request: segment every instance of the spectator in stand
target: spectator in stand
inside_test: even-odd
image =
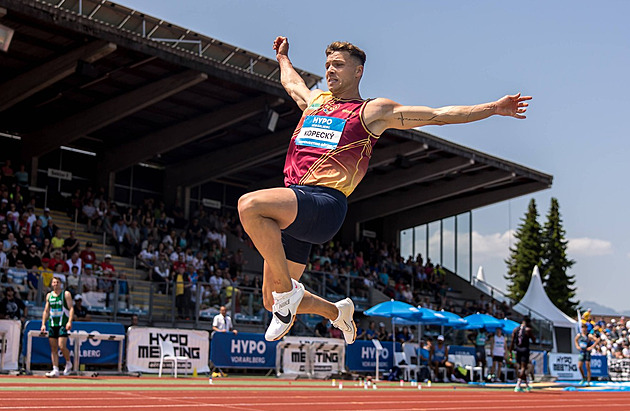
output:
[[[84,293],[89,292],[97,291],[98,287],[98,281],[97,277],[93,274],[93,266],[90,264],[86,264],[84,268],[84,272],[81,278],[81,282]]]
[[[176,306],[177,306],[179,319],[189,319],[190,297],[190,288],[192,284],[187,274],[185,265],[179,265],[175,274],[174,280],[175,284]]]
[[[198,218],[193,218],[191,222],[188,226],[186,230],[186,239],[188,244],[192,247],[197,249],[201,246],[203,238],[203,229],[200,223]]]
[[[50,210],[48,207],[44,208],[44,212],[43,215],[39,216],[39,219],[42,223],[42,227],[43,229],[47,228],[51,219]]]
[[[38,289],[39,283],[39,274],[37,265],[32,265],[30,270],[27,275],[26,281],[27,299],[29,301],[35,301]]]
[[[135,256],[139,253],[142,240],[141,233],[138,224],[138,220],[133,220],[128,228],[127,233],[126,249],[127,255]]]
[[[7,279],[8,283],[12,285],[18,292],[26,292],[26,280],[28,273],[21,258],[18,258],[15,267],[10,267],[7,271]]]
[[[82,210],[82,215],[84,220],[87,221],[87,232],[92,234],[93,230],[93,224],[95,227],[94,231],[99,230],[102,222],[97,209],[94,205],[94,201],[90,199],[83,205]]]
[[[10,319],[19,320],[24,323],[28,315],[28,308],[21,299],[20,299],[15,290],[11,285],[5,288],[6,295],[4,299],[0,300],[0,318],[6,319]]]
[[[402,330],[396,335],[396,341],[402,344],[403,343],[409,342],[413,340],[414,339],[414,335],[410,332],[408,327],[407,326],[403,326]]]
[[[111,262],[112,258],[111,254],[105,254],[104,259],[105,260],[101,262],[101,268],[104,274],[105,273],[110,272],[114,272],[116,271],[114,266],[113,266]]]
[[[13,233],[9,232],[11,233],[8,233],[7,237],[3,242],[3,251],[8,252],[14,247],[17,249],[18,245],[18,243]]]
[[[77,267],[78,269],[77,276],[81,276],[83,264],[83,262],[79,256],[79,255],[78,251],[76,251],[72,253],[70,258],[66,261],[66,264],[70,271],[72,271],[73,267]]]
[[[61,249],[58,248],[54,250],[52,257],[49,261],[48,266],[49,269],[56,270],[56,266],[59,264],[62,264],[62,272],[67,272],[69,269],[66,263],[63,259]]]
[[[29,180],[29,176],[28,172],[25,171],[25,165],[21,164],[19,169],[20,170],[14,173],[16,184],[23,189],[24,189],[28,188]]]
[[[158,259],[158,252],[155,251],[153,244],[148,244],[148,247],[144,249],[139,253],[138,257],[138,261],[142,267],[150,271],[152,270],[156,263]]]
[[[34,266],[38,267],[42,265],[41,254],[38,250],[36,244],[30,244],[27,253],[23,256],[23,260],[25,264],[25,266],[29,268]]]
[[[329,329],[328,325],[329,321],[326,317],[322,317],[321,321],[315,326],[315,335],[316,337],[327,338],[329,337]]]
[[[32,243],[34,243],[38,249],[42,249],[43,245],[45,238],[46,240],[44,232],[41,227],[41,222],[37,221],[31,232],[31,236],[30,236]]]
[[[67,289],[72,295],[76,295],[79,291],[79,285],[80,281],[78,273],[79,269],[79,267],[75,265],[71,267],[70,272],[67,278]]]
[[[112,230],[113,235],[114,239],[113,240],[117,255],[122,256],[125,249],[125,242],[128,236],[128,228],[123,219],[121,217],[115,224]]]
[[[381,322],[380,321],[379,326],[377,333],[377,339],[381,341],[387,341],[391,340],[391,336],[390,334],[385,327],[385,323]]]
[[[92,248],[93,246],[92,242],[87,240],[85,249],[82,250],[79,256],[79,257],[83,264],[95,264],[96,262],[96,255]]]
[[[75,238],[76,233],[75,230],[70,230],[69,235],[69,237],[65,239],[63,247],[64,247],[66,255],[70,256],[75,252],[79,252],[79,240]]]
[[[87,322],[92,321],[91,316],[88,312],[87,308],[83,306],[82,295],[77,293],[74,298],[74,316],[73,321],[82,321]]]
[[[166,293],[166,287],[170,277],[170,264],[165,254],[161,253],[157,262],[154,266],[151,272],[151,280],[158,283],[158,292],[164,294]]]
[[[378,333],[377,335],[376,325],[375,321],[370,321],[367,329],[365,335],[365,339],[368,340],[378,339]]]

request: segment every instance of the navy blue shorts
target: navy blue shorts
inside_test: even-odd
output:
[[[309,256],[312,244],[320,244],[328,241],[333,238],[343,224],[347,210],[347,200],[345,194],[335,189],[319,186],[313,186],[291,185],[290,188],[296,193],[298,206],[298,210],[296,218],[292,224],[282,231],[282,240],[286,257],[289,260],[301,264],[306,264]]]

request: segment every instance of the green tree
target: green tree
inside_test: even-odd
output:
[[[508,282],[507,290],[510,297],[518,302],[525,294],[530,283],[532,271],[535,265],[540,265],[542,248],[541,245],[541,227],[537,220],[538,216],[535,200],[533,198],[529,204],[528,209],[525,215],[515,234],[516,242],[514,246],[510,248],[510,257],[505,261],[508,267],[508,271],[505,277]]]
[[[575,261],[569,259],[567,255],[567,248],[568,242],[565,238],[565,230],[563,229],[562,220],[559,210],[559,204],[557,198],[552,198],[547,220],[544,226],[542,234],[542,264],[540,267],[541,274],[546,292],[551,301],[561,310],[569,316],[574,316],[579,302],[572,300],[575,296],[575,278],[567,273],[568,269],[574,265]]]

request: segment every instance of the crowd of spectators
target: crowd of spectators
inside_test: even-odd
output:
[[[592,351],[592,355],[604,355],[610,358],[630,358],[630,320],[623,316],[619,318],[611,318],[607,321],[602,318],[598,318],[597,322],[593,317],[589,308],[582,316],[582,322],[587,324],[588,328],[588,332],[593,334],[596,338],[596,343]]]

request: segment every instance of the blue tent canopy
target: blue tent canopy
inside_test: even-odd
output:
[[[443,325],[448,326],[455,328],[464,328],[468,323],[462,318],[458,315],[454,313],[442,310],[437,312],[447,318],[448,322]]]
[[[514,329],[518,328],[521,325],[518,322],[505,318],[501,320],[499,320],[502,324],[502,328],[504,332],[508,334],[512,333]]]
[[[378,316],[390,318],[398,317],[404,319],[412,319],[416,320],[422,317],[422,315],[418,309],[410,304],[398,301],[390,300],[376,305],[364,311],[364,314],[370,316]]]
[[[484,328],[490,332],[494,332],[498,328],[503,328],[503,325],[501,321],[490,315],[477,313],[468,316],[463,318],[469,323],[464,329],[480,329]]]

